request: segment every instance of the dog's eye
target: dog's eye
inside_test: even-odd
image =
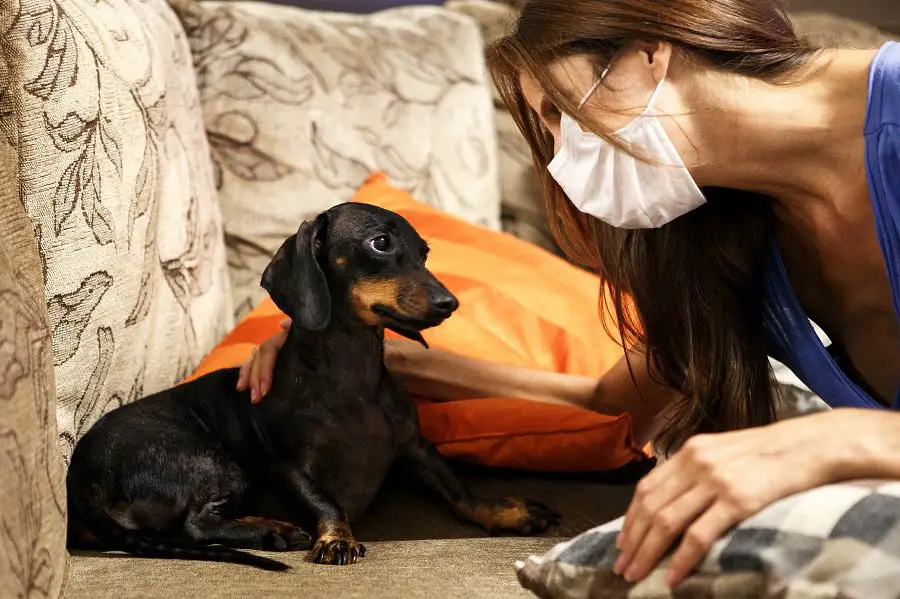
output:
[[[370,244],[373,250],[377,252],[382,253],[388,252],[391,248],[391,244],[390,237],[386,235],[382,235],[371,240]]]

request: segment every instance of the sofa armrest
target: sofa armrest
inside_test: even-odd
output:
[[[67,556],[65,544],[65,491],[63,469],[57,444],[56,399],[50,329],[44,300],[42,271],[32,226],[19,199],[15,151],[4,140],[0,144],[0,597],[56,597],[60,595],[66,572]]]

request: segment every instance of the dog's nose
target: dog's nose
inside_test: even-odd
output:
[[[459,306],[457,298],[448,292],[438,292],[432,298],[432,306],[438,311],[449,315],[451,313],[455,311]]]

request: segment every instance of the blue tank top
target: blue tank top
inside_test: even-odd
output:
[[[876,232],[885,261],[891,287],[894,310],[900,320],[900,43],[889,42],[879,50],[871,66],[869,78],[868,107],[865,129],[865,157],[868,183],[874,212]],[[814,392],[832,407],[885,407],[853,381],[839,365],[817,335],[792,288],[777,245],[773,242],[766,280],[764,325],[768,336],[770,355],[787,366]],[[894,409],[900,409],[900,388],[891,402]]]

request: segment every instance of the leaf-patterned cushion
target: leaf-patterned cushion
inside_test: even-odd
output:
[[[191,42],[224,215],[237,314],[242,316],[263,297],[258,278],[272,254],[301,221],[337,203],[349,200],[371,171],[385,171],[392,183],[430,204],[467,221],[499,229],[499,187],[491,95],[483,65],[483,43],[478,27],[470,18],[437,6],[401,8],[368,15],[319,12],[255,2],[202,2],[172,0]]]
[[[268,0],[273,3],[289,5],[307,9],[355,13],[365,14],[400,6],[421,5],[441,5],[443,0]]]
[[[15,151],[0,137],[0,597],[22,598],[58,597],[66,574],[65,526],[65,494],[62,465],[57,449],[53,360],[49,325],[44,302],[40,262],[33,235],[18,194]]]
[[[8,78],[0,76],[0,82],[9,83],[0,98],[0,127],[19,155],[19,196],[30,218],[40,249],[51,329],[58,396],[58,423],[63,454],[67,460],[75,441],[104,411],[175,383],[188,374],[232,325],[232,309],[221,220],[190,51],[178,20],[164,0],[21,0],[0,3],[0,32]]]
[[[495,124],[498,142],[498,165],[500,173],[502,226],[504,231],[553,252],[559,252],[550,232],[544,200],[539,181],[535,173],[530,148],[498,94],[494,91],[493,99],[495,108]],[[448,0],[445,5],[449,9],[471,16],[480,25],[485,43],[489,44],[507,32],[518,15],[518,11],[505,3],[492,0]]]

